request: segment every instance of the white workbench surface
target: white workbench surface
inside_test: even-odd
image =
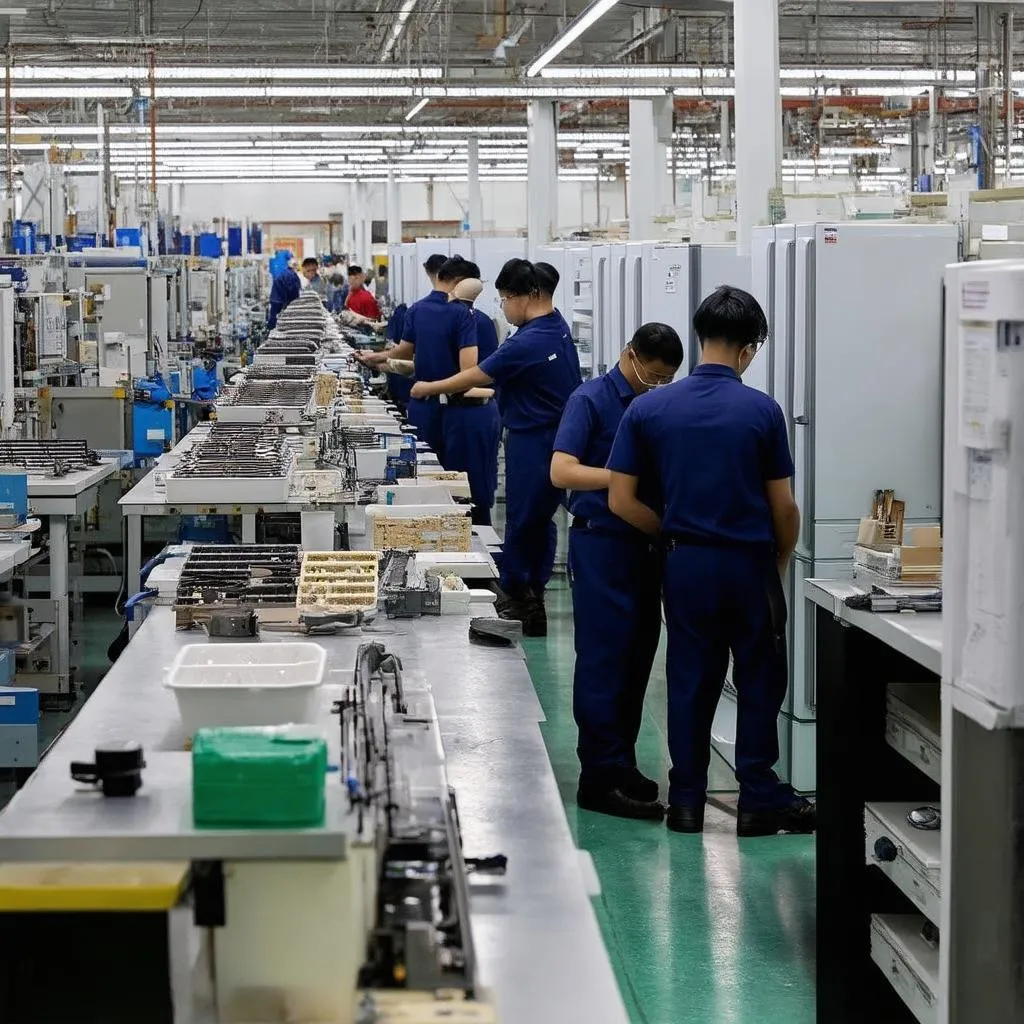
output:
[[[52,477],[28,474],[28,493],[30,506],[33,512],[40,515],[80,515],[93,501],[89,492],[120,469],[118,463],[112,460],[104,460],[98,465],[85,470],[75,471],[61,477]]]
[[[942,644],[942,615],[938,612],[878,613],[851,609],[843,602],[847,596],[865,593],[865,589],[849,581],[809,579],[805,581],[805,598],[831,612],[836,618],[875,637],[935,674],[941,674]]]
[[[449,779],[456,792],[465,847],[469,855],[507,854],[510,866],[504,879],[471,879],[471,916],[482,984],[494,994],[501,1024],[627,1024],[628,1019],[596,918],[540,729],[543,715],[520,648],[493,648],[469,644],[467,616],[454,615],[406,621],[381,621],[363,633],[316,638],[327,650],[329,671],[350,675],[359,643],[373,637],[402,659],[406,679],[430,683],[446,750]],[[175,632],[172,608],[154,608],[126,650],[22,790],[0,816],[0,860],[69,860],[110,854],[120,837],[135,852],[158,857],[164,835],[171,860],[197,838],[180,801],[161,798],[176,772],[189,771],[189,755],[183,752],[185,737],[172,694],[162,686],[162,673],[183,645],[200,639],[195,633]],[[98,742],[127,738],[142,743],[149,764],[139,796],[123,802],[77,791],[68,774],[70,761],[91,754]],[[318,842],[317,836],[265,833],[252,842]],[[264,643],[289,637],[266,633]]]

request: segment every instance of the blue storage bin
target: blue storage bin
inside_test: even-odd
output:
[[[142,241],[142,234],[140,228],[117,228],[115,232],[115,247],[141,247]]]
[[[228,256],[243,256],[243,232],[241,226],[229,227],[227,233]]]
[[[222,255],[223,247],[221,238],[217,234],[204,232],[198,236],[198,255],[202,257],[211,258],[218,258]]]

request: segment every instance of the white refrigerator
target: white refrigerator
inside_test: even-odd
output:
[[[476,308],[493,319],[503,316],[497,291],[493,284],[505,263],[512,259],[526,259],[526,240],[522,238],[493,237],[467,239],[462,242],[466,248],[462,255],[476,263],[480,269],[484,289],[476,303]],[[554,263],[560,274],[563,269]]]
[[[780,720],[780,773],[802,792],[815,791],[815,733],[816,681],[813,660],[814,618],[803,595],[804,579],[847,577],[859,521],[869,511],[872,495],[878,488],[893,488],[907,503],[908,525],[938,522],[941,512],[941,451],[943,395],[943,272],[959,256],[956,225],[853,222],[776,227],[775,231],[755,231],[754,292],[772,290],[773,390],[789,425],[795,466],[794,489],[803,520],[797,550],[788,578],[790,684]],[[727,684],[713,727],[714,746],[730,763],[735,764],[735,693]]]

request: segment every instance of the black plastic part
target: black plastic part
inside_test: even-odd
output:
[[[195,925],[200,928],[218,928],[226,926],[226,902],[223,865],[222,861],[197,861],[192,864],[192,884],[194,919]]]
[[[877,839],[874,844],[874,854],[877,860],[884,863],[892,862],[896,860],[898,855],[898,849],[894,842],[888,836],[882,836]]]
[[[101,786],[104,797],[133,797],[142,786],[142,769],[146,766],[142,746],[131,741],[95,749],[95,763],[71,762],[70,769],[72,779],[78,782]]]

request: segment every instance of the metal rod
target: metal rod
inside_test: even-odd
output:
[[[13,117],[12,102],[12,74],[13,56],[10,44],[8,44],[7,51],[5,82],[5,127],[6,137],[5,141],[6,157],[6,181],[8,198],[14,200],[13,169],[12,124]]]
[[[1003,16],[1003,78],[1005,102],[1005,180],[1008,185],[1011,179],[1011,164],[1015,117],[1015,96],[1013,88],[1013,47],[1014,15],[1011,7]]]
[[[152,212],[151,216],[155,218],[158,201],[157,196],[157,124],[156,101],[156,62],[155,49],[149,48],[149,79],[150,101],[149,107],[150,135],[150,161],[151,167],[150,188]]]

